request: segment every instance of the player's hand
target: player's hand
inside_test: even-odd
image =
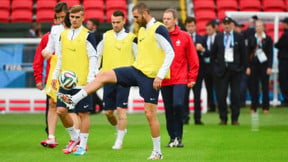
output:
[[[52,83],[52,88],[56,90],[57,89],[56,82],[57,84],[57,80],[55,79],[53,79],[51,85]]]
[[[197,83],[195,82],[190,82],[187,84],[188,88],[190,88],[195,87],[193,86]]]
[[[267,68],[267,72],[266,70],[267,75],[271,75],[272,71],[272,69],[271,68]]]
[[[42,82],[40,82],[36,84],[36,88],[40,90],[43,90],[44,88],[44,86]]]
[[[246,69],[246,74],[249,76],[251,73],[251,69],[249,68]]]
[[[153,84],[153,88],[157,90],[159,90],[161,87],[162,79],[158,77],[157,76],[154,80]]]
[[[42,50],[42,55],[45,59],[49,60],[48,59],[53,55],[50,53],[46,50]]]

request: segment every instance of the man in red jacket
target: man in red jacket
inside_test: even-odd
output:
[[[183,120],[184,102],[184,98],[187,86],[189,87],[193,87],[196,81],[198,73],[199,66],[199,62],[197,52],[191,37],[187,32],[180,30],[179,26],[175,25],[178,19],[177,15],[177,11],[173,9],[168,9],[164,12],[163,19],[164,24],[168,30],[171,38],[175,53],[174,59],[170,68],[170,79],[164,79],[162,83],[161,92],[163,99],[165,108],[166,122],[166,126],[170,137],[170,141],[166,147],[183,147],[182,141],[183,131]],[[187,68],[189,63],[189,69]]]
[[[45,83],[46,84],[50,68],[50,60],[51,59],[47,60],[46,69],[46,75],[45,75],[44,83],[43,83],[43,72],[44,62],[45,58],[42,56],[41,52],[46,46],[48,42],[49,34],[49,32],[43,36],[39,45],[37,49],[35,54],[34,59],[33,65],[34,75],[36,86],[37,89],[42,90],[44,89],[44,84]],[[48,123],[47,118],[49,106],[49,96],[46,101],[46,111],[45,115],[46,121],[46,126],[45,130],[48,135]]]

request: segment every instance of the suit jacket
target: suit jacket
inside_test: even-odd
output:
[[[267,61],[262,64],[265,65],[268,67],[272,68],[272,59],[273,43],[271,37],[266,34],[266,39],[265,37],[262,41],[262,47],[258,47],[261,48],[263,50],[267,58]],[[249,57],[248,67],[250,67],[252,64],[259,63],[258,59],[255,56],[255,54],[257,46],[257,40],[255,36],[255,34],[248,39],[248,49],[247,49]]]
[[[191,36],[193,41],[195,45],[196,48],[196,44],[200,43],[204,48],[206,44],[204,37],[196,33],[196,42],[194,42],[193,37],[194,36]],[[199,61],[200,65],[204,63],[203,53],[199,51],[197,51],[198,57],[199,57]]]
[[[278,50],[279,48],[278,59],[288,59],[288,30],[285,30],[285,33],[281,36],[279,40],[275,45],[275,46]]]
[[[215,39],[217,35],[217,32],[216,34],[211,47],[210,46],[210,50],[209,51],[207,42],[208,38],[208,35],[205,35],[204,37],[205,47],[204,45],[205,50],[203,54],[203,57],[207,58],[205,57],[211,57],[211,52],[214,42],[215,44]]]
[[[217,34],[211,51],[211,63],[214,64],[214,71],[215,75],[219,77],[223,76],[226,70],[228,69],[232,71],[239,72],[243,71],[247,66],[248,58],[246,53],[244,40],[242,36],[238,33],[237,32],[233,32],[234,41],[233,52],[234,57],[232,63],[226,63],[224,57],[225,52],[224,39],[224,32]]]

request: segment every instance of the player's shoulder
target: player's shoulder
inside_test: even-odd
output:
[[[63,25],[61,24],[56,24],[51,27],[51,32],[49,33],[53,33],[61,31],[65,29]]]

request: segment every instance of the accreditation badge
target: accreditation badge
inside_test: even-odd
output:
[[[224,56],[225,62],[233,62],[234,61],[234,57],[233,48],[225,48],[225,52]]]
[[[257,57],[260,63],[263,63],[267,61],[268,60],[267,57],[262,49],[257,49],[256,54]]]

